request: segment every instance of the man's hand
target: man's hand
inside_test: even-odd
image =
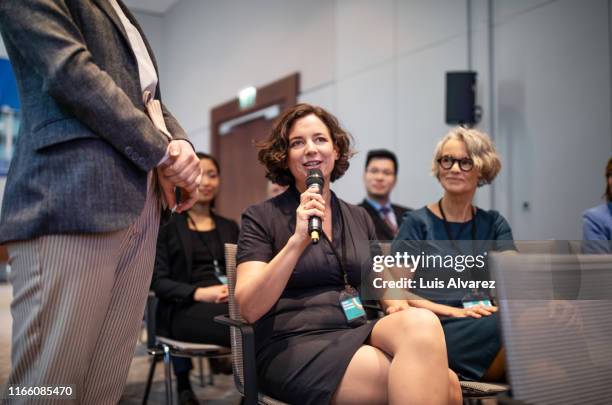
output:
[[[183,212],[191,208],[197,200],[198,192],[198,188],[201,178],[201,169],[199,164],[199,160],[189,143],[181,140],[172,140],[168,146],[168,159],[157,168],[159,184],[169,208],[178,212]],[[181,203],[177,205],[175,194],[175,187],[179,187],[181,191]]]
[[[198,191],[197,187],[193,192],[180,188],[181,192],[181,199],[180,204],[177,204],[175,191],[176,187],[168,178],[164,177],[162,170],[157,167],[158,178],[158,182],[165,200],[169,209],[180,213],[186,211],[192,207],[197,200],[198,195]]]
[[[168,146],[168,159],[160,165],[161,170],[164,176],[175,185],[190,192],[198,188],[200,180],[201,172],[199,164],[199,160],[189,143],[182,140],[172,140]]]

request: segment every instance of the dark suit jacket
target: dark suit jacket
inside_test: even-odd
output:
[[[188,220],[187,213],[173,215],[169,221],[161,225],[157,242],[156,258],[151,288],[159,299],[157,311],[157,329],[159,334],[169,336],[169,327],[173,309],[178,305],[193,302],[192,297],[196,287],[190,283],[192,271],[193,250],[192,237],[188,227]],[[221,244],[238,242],[239,228],[235,221],[213,214]],[[224,267],[224,260],[220,263]]]
[[[392,230],[384,221],[380,216],[379,212],[365,199],[358,205],[362,207],[368,212],[374,223],[378,241],[389,241],[394,239],[395,235]],[[392,204],[391,205],[396,217],[398,228],[398,230],[403,221],[403,217],[406,212],[412,209],[398,205]]]
[[[0,243],[15,240],[24,240],[47,234],[109,232],[126,228],[137,218],[144,206],[147,186],[147,173],[153,169],[165,154],[168,142],[145,114],[137,63],[122,23],[108,0],[1,0],[0,5],[0,30],[18,82],[22,108],[21,128],[7,179],[0,222]],[[185,132],[163,106],[165,122],[173,138],[186,139]],[[134,18],[120,0],[120,5],[133,24],[138,27]],[[147,43],[147,48],[154,62],[153,54]],[[160,98],[159,89],[155,97]]]

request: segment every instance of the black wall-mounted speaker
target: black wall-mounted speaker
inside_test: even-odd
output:
[[[446,123],[452,125],[471,125],[478,122],[478,118],[475,105],[476,97],[476,79],[477,73],[473,71],[456,71],[446,73]]]

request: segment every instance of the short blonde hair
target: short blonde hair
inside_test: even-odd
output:
[[[442,156],[442,150],[445,144],[450,140],[457,140],[461,141],[465,144],[469,157],[473,160],[475,169],[479,171],[479,179],[478,186],[489,184],[493,181],[501,169],[501,161],[489,136],[484,133],[477,130],[461,127],[455,127],[448,132],[438,143],[435,149],[432,165],[432,174],[439,179],[439,166],[438,161]]]

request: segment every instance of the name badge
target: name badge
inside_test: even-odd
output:
[[[228,279],[226,275],[221,272],[221,268],[220,268],[218,260],[214,259],[213,261],[214,269],[214,273],[216,277],[221,284],[226,285],[228,284]]]
[[[485,292],[474,289],[462,298],[462,304],[463,308],[470,308],[476,306],[492,306],[492,302],[488,295]]]
[[[464,301],[462,302],[463,308],[468,308],[476,306],[492,306],[491,300],[487,299],[481,299],[483,300],[473,301]]]
[[[359,295],[351,288],[343,290],[340,294],[339,300],[345,316],[349,324],[355,324],[364,323],[366,320],[366,314],[363,308]]]

